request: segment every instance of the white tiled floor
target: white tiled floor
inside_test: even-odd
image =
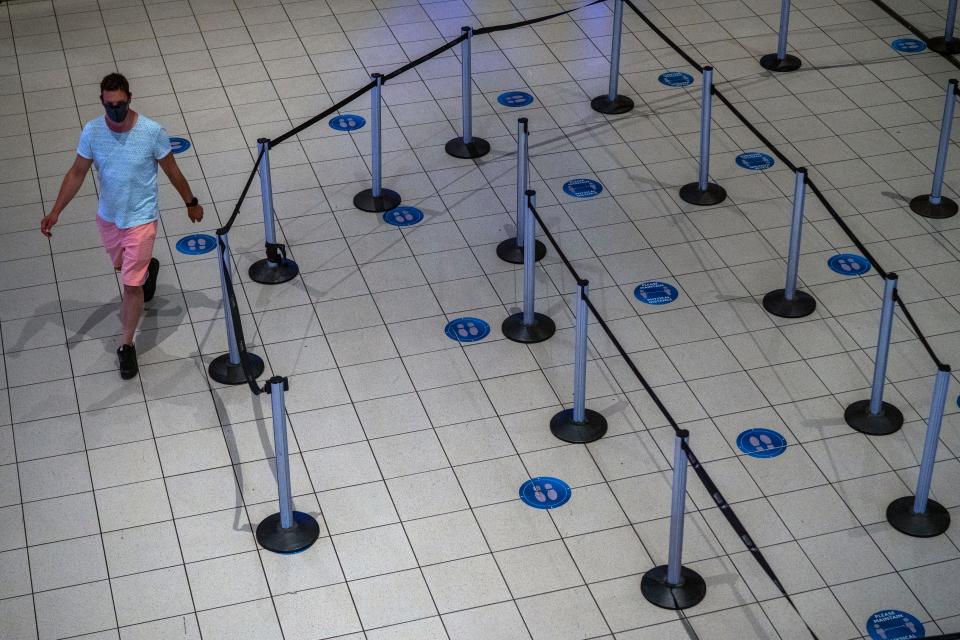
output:
[[[725,205],[702,211],[681,203],[675,191],[696,175],[699,88],[669,88],[656,81],[664,70],[692,71],[628,10],[620,88],[639,104],[631,114],[608,118],[589,110],[589,97],[606,92],[611,13],[605,3],[541,25],[474,38],[475,129],[494,149],[479,162],[449,158],[442,145],[460,132],[458,49],[436,58],[384,87],[384,182],[425,213],[422,224],[399,230],[351,207],[352,196],[369,182],[369,128],[345,135],[321,123],[271,151],[278,225],[303,277],[273,288],[249,282],[246,267],[263,253],[257,183],[230,237],[238,266],[237,290],[248,342],[275,374],[289,376],[290,463],[297,507],[322,521],[322,538],[305,554],[283,558],[258,549],[251,531],[275,506],[269,402],[209,381],[204,368],[226,346],[214,257],[186,257],[173,247],[185,233],[210,232],[228,219],[254,159],[256,138],[275,137],[365,84],[370,71],[389,71],[459,35],[461,25],[496,25],[577,5],[553,0],[171,0],[57,0],[0,4],[0,485],[0,639],[256,640],[548,640],[683,638],[807,638],[803,625],[744,548],[695,477],[690,476],[685,561],[708,580],[708,598],[681,618],[647,603],[639,592],[640,574],[666,560],[672,431],[597,324],[592,325],[588,403],[611,421],[608,436],[588,446],[564,444],[549,435],[548,419],[570,400],[574,282],[552,250],[538,269],[539,305],[560,328],[553,340],[527,347],[503,339],[498,326],[522,297],[518,270],[496,259],[494,246],[513,232],[516,117],[530,118],[532,178],[541,214],[579,271],[591,279],[591,297],[677,420],[789,590],[807,624],[824,640],[866,637],[866,621],[876,610],[903,609],[923,621],[928,634],[960,631],[960,414],[953,380],[932,494],[954,512],[949,533],[931,540],[907,539],[885,523],[885,505],[913,490],[934,368],[905,323],[896,326],[886,395],[909,420],[900,434],[875,439],[850,431],[842,408],[868,394],[882,283],[875,273],[848,279],[827,269],[825,260],[852,245],[815,199],[809,197],[800,277],[819,302],[817,315],[793,322],[767,316],[758,299],[782,283],[793,176],[779,163],[763,174],[740,169],[733,158],[758,142],[725,108],[715,106],[712,173],[731,195]],[[755,58],[775,49],[778,1],[653,0],[640,6],[696,59],[715,64],[719,88],[817,184],[886,268],[900,273],[903,296],[942,359],[960,366],[960,217],[937,222],[913,216],[904,199],[928,191],[946,80],[958,71],[937,54],[897,54],[888,42],[909,34],[868,0],[795,1],[790,44],[805,61],[803,71],[773,76]],[[80,123],[101,114],[96,83],[115,68],[130,76],[136,107],[194,145],[177,159],[209,213],[201,226],[189,224],[170,185],[162,187],[161,281],[139,335],[140,377],[122,383],[115,365],[117,281],[96,237],[94,181],[89,179],[48,243],[35,229],[72,159]],[[517,500],[519,484],[538,474],[560,477],[574,488],[570,503],[547,513]],[[788,439],[787,453],[769,460],[742,456],[735,437],[749,427],[774,427]],[[487,320],[494,331],[480,343],[460,346],[442,334],[447,320],[466,315]],[[907,18],[931,35],[942,28],[944,1],[898,2]],[[665,308],[642,305],[631,293],[638,282],[657,279],[676,285],[681,298]],[[594,200],[571,199],[560,188],[571,176],[597,179],[606,187]],[[503,108],[495,98],[507,90],[526,90],[537,99],[528,109]],[[947,185],[960,192],[960,149],[952,148]],[[369,116],[363,97],[348,112]]]

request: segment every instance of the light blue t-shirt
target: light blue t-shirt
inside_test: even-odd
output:
[[[77,149],[77,154],[93,161],[98,174],[99,190],[98,216],[120,228],[129,228],[152,222],[158,215],[157,162],[171,152],[168,135],[160,124],[138,113],[136,124],[130,130],[121,134],[111,131],[102,116],[87,123],[83,128]]]

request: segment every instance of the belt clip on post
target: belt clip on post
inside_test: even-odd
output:
[[[383,74],[375,73],[370,76],[375,83],[371,93],[371,144],[372,188],[361,191],[354,198],[354,206],[361,210],[369,212],[383,212],[391,210],[399,206],[401,202],[401,195],[391,190],[382,188],[381,119],[381,92],[383,81]]]
[[[674,610],[690,608],[700,603],[706,595],[706,585],[704,580],[697,572],[682,566],[682,552],[687,470],[688,461],[683,446],[688,442],[689,434],[688,430],[679,430],[676,434],[674,455],[668,564],[658,566],[648,571],[641,580],[641,591],[646,600],[659,607]]]
[[[791,0],[782,0],[778,39],[778,45],[777,52],[765,55],[760,58],[760,65],[765,69],[776,72],[787,72],[796,70],[800,68],[802,63],[799,58],[787,53],[787,44],[789,24],[789,18],[791,6]]]
[[[611,115],[627,113],[634,108],[634,101],[628,97],[618,94],[618,85],[620,70],[621,46],[623,23],[623,0],[613,0],[614,10],[612,28],[612,39],[608,94],[596,97],[591,102],[591,108],[600,113]]]
[[[942,420],[947,399],[951,373],[951,368],[947,365],[939,365],[935,380],[925,441],[915,495],[894,500],[888,507],[886,513],[888,522],[900,532],[915,537],[933,537],[945,532],[949,528],[950,515],[946,508],[929,498]]]
[[[910,203],[910,207],[913,212],[924,217],[936,219],[944,219],[956,215],[959,207],[955,201],[942,195],[942,191],[952,127],[958,92],[958,84],[956,78],[948,81],[940,136],[931,193],[913,198]]]
[[[517,212],[516,218],[517,222],[516,237],[502,241],[497,247],[497,254],[500,259],[511,264],[523,264],[524,248],[525,219],[528,215],[526,193],[529,187],[529,131],[527,118],[518,118],[517,170],[517,196],[516,200]],[[535,261],[539,261],[546,255],[546,247],[540,240],[535,240],[536,247],[535,254]]]
[[[575,443],[587,443],[595,441],[603,437],[607,430],[607,422],[604,416],[597,412],[585,408],[586,384],[586,371],[588,352],[588,328],[589,314],[587,300],[589,284],[588,280],[582,280],[577,283],[576,331],[573,398],[573,408],[560,411],[551,419],[550,428],[554,436],[566,442]]]
[[[554,335],[556,328],[554,321],[549,317],[535,311],[535,231],[536,219],[532,212],[528,210],[525,216],[524,232],[523,293],[523,311],[511,315],[502,322],[502,332],[508,339],[522,343],[536,343],[545,341]],[[529,189],[526,193],[529,208],[535,207],[535,191]]]
[[[446,142],[445,149],[448,154],[454,157],[466,159],[478,158],[486,155],[490,150],[490,145],[487,141],[472,134],[472,108],[471,45],[473,34],[473,28],[465,25],[462,29],[464,39],[461,45],[462,91],[462,136]]]
[[[248,273],[251,280],[263,284],[278,284],[286,282],[297,276],[299,272],[298,265],[286,257],[285,245],[277,243],[276,234],[275,213],[273,204],[271,175],[269,157],[270,139],[260,138],[257,142],[259,151],[262,155],[259,172],[265,235],[265,245],[267,257],[252,264],[249,268]]]
[[[308,514],[293,510],[289,460],[286,426],[284,394],[289,388],[287,378],[276,376],[268,381],[265,390],[271,397],[273,433],[276,459],[276,472],[279,501],[279,512],[266,517],[256,528],[256,539],[262,547],[275,553],[290,554],[302,551],[310,547],[319,538],[320,528],[317,520]]]
[[[905,419],[899,409],[883,400],[884,386],[894,316],[895,300],[899,277],[894,273],[888,273],[885,279],[883,303],[870,399],[857,401],[847,407],[844,417],[850,427],[860,432],[870,435],[887,435],[897,432],[902,426]]]
[[[943,54],[955,54],[960,53],[960,43],[954,37],[954,24],[956,19],[957,9],[957,0],[949,0],[947,8],[947,12],[944,36],[933,37],[927,41],[928,48],[935,52]]]
[[[682,186],[678,195],[687,203],[700,206],[707,206],[719,204],[726,199],[726,192],[720,185],[709,182],[709,166],[711,135],[713,80],[713,68],[707,65],[703,70],[703,82],[700,145],[699,181]]]
[[[229,385],[245,384],[246,380],[241,359],[244,358],[247,367],[255,378],[262,374],[264,367],[264,361],[258,356],[240,349],[240,344],[242,340],[242,329],[234,326],[233,317],[234,306],[231,302],[230,290],[232,279],[230,278],[231,262],[228,234],[218,232],[217,255],[221,287],[222,302],[228,347],[228,352],[217,357],[209,364],[208,371],[211,378],[220,384]],[[238,329],[241,334],[237,335]]]
[[[812,314],[816,308],[816,300],[808,293],[797,290],[797,284],[800,255],[807,171],[805,168],[798,168],[795,174],[795,189],[789,243],[789,248],[785,288],[768,292],[763,299],[763,306],[771,314],[786,318],[799,318]]]

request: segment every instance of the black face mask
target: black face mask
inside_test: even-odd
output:
[[[118,124],[124,122],[127,117],[129,109],[129,102],[124,102],[113,104],[104,102],[103,104],[108,118],[112,121]]]

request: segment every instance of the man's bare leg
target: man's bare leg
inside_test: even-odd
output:
[[[121,345],[133,345],[135,335],[144,307],[144,298],[142,286],[132,286],[124,284],[124,288],[120,311],[120,318],[123,332]]]

